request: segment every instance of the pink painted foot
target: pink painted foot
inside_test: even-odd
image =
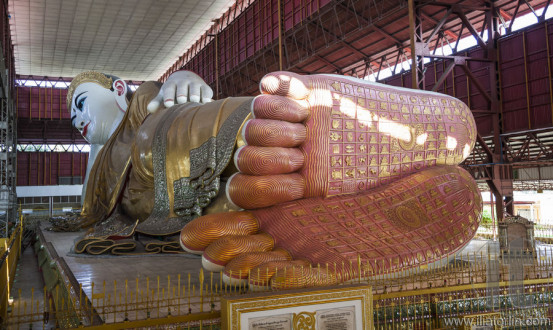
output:
[[[308,198],[248,212],[231,212],[217,215],[224,228],[217,233],[213,226],[200,217],[189,224],[182,230],[181,239],[184,245],[195,245],[197,250],[202,250],[204,265],[208,270],[223,270],[227,283],[239,283],[247,280],[253,288],[270,286],[277,287],[299,287],[334,284],[350,280],[356,277],[385,272],[390,273],[439,261],[452,255],[466,244],[475,234],[481,215],[482,201],[475,182],[465,170],[455,166],[439,166],[423,170],[383,187],[357,193],[326,198],[318,197]],[[198,228],[203,226],[212,239],[198,244],[194,234]],[[245,235],[243,228],[249,228]]]
[[[287,72],[277,72],[266,75],[261,82],[262,94],[255,99],[252,111],[255,118],[246,123],[243,132],[247,145],[236,152],[235,163],[240,172],[233,176],[228,185],[228,195],[233,203],[245,209],[254,209],[311,197],[328,197],[366,191],[392,182],[422,169],[437,165],[457,165],[470,154],[476,138],[475,123],[469,109],[459,100],[439,93],[423,92],[377,84],[362,80],[340,76],[328,75],[303,76]]]

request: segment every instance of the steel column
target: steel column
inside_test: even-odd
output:
[[[416,0],[408,0],[409,18],[410,38],[411,60],[412,84],[412,88],[419,89],[424,89],[424,75],[425,71],[424,64],[424,45],[425,45],[423,37],[422,22],[420,9],[417,5]]]

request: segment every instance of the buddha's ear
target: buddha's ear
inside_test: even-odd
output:
[[[116,101],[120,109],[125,112],[127,109],[128,105],[128,101],[126,96],[127,92],[127,85],[125,81],[121,79],[117,80],[113,82],[113,87],[115,95]]]

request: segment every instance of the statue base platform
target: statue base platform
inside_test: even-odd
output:
[[[180,273],[183,277],[187,274],[199,274],[201,267],[201,257],[193,254],[183,253],[141,254],[114,255],[110,254],[93,255],[87,254],[78,254],[73,252],[74,242],[85,233],[83,232],[52,232],[45,229],[50,225],[44,220],[38,229],[38,235],[43,247],[47,249],[52,259],[61,260],[67,265],[66,270],[68,276],[73,277],[80,284],[87,295],[91,296],[93,287],[95,292],[103,291],[112,293],[114,286],[114,282],[123,282],[127,279],[131,281],[138,279],[141,283],[145,283],[148,278],[152,283],[156,282],[158,277],[167,280],[168,276],[175,280]]]

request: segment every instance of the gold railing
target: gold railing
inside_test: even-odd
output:
[[[502,326],[526,326],[529,321],[532,329],[551,329],[551,307],[553,303],[553,285],[551,279],[527,280],[514,288],[510,287],[511,283],[507,282],[500,282],[496,285],[480,284],[418,290],[378,295],[373,296],[374,316],[374,325],[376,329],[432,329],[436,328],[453,329],[471,325],[468,323],[463,323],[463,319],[480,318],[473,321],[472,325],[484,325],[483,316],[491,316],[493,325]]]
[[[17,262],[20,256],[22,236],[23,229],[22,228],[22,220],[16,226],[9,238],[0,238],[0,320],[7,320],[9,302],[11,294],[11,287],[12,287],[15,275]]]
[[[534,319],[543,322],[550,316],[550,309],[553,304],[553,259],[551,250],[540,250],[535,253],[524,251],[501,255],[490,255],[482,253],[468,253],[458,257],[453,262],[445,262],[394,272],[372,273],[371,269],[380,269],[372,263],[359,265],[359,275],[353,282],[368,283],[373,287],[374,324],[377,329],[439,328],[447,322],[484,314],[503,319]],[[41,246],[34,251],[39,250],[39,261],[44,272],[46,286],[40,298],[36,290],[27,296],[17,295],[11,310],[7,325],[15,327],[33,324],[39,327],[49,322],[64,328],[70,327],[105,328],[132,328],[168,324],[177,324],[179,328],[218,327],[220,320],[220,300],[222,296],[242,295],[248,291],[247,285],[229,286],[222,282],[222,273],[205,273],[200,269],[197,274],[187,274],[143,279],[135,278],[111,282],[93,283],[86,287],[72,281],[63,264],[57,259],[44,256],[40,253],[48,249]],[[333,267],[323,267],[324,271],[332,273]],[[518,265],[519,273],[508,272]],[[525,301],[522,306],[516,301]]]

